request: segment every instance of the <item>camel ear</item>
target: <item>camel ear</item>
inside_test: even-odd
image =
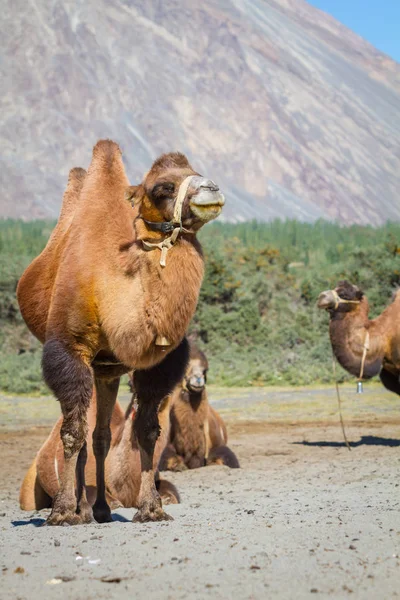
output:
[[[143,196],[143,187],[142,185],[138,185],[136,186],[131,186],[126,189],[125,194],[125,199],[130,202],[133,206],[139,203]]]
[[[362,299],[364,295],[363,291],[358,288],[357,289],[356,294],[356,298],[357,300],[361,300]]]

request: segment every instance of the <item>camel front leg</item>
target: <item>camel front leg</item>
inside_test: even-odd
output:
[[[109,381],[95,378],[97,407],[96,426],[93,435],[93,450],[96,461],[96,479],[97,495],[93,510],[94,517],[98,523],[112,522],[111,510],[106,499],[105,468],[105,460],[109,451],[111,440],[111,434],[110,423],[117,396],[119,385],[119,378]]]
[[[188,361],[189,353],[187,340],[185,338],[178,347],[173,351],[160,363],[151,369],[134,371],[134,385],[137,393],[138,409],[134,424],[134,434],[139,447],[141,460],[141,482],[137,512],[133,519],[134,522],[142,522],[166,520],[173,519],[163,511],[161,500],[155,484],[155,471],[153,462],[155,445],[160,432],[158,417],[158,408],[162,400],[171,393],[173,389],[182,378]],[[135,439],[132,439],[132,444],[135,445]]]
[[[72,349],[57,339],[46,341],[43,352],[42,364],[44,378],[47,384],[60,402],[63,415],[63,422],[60,433],[64,451],[64,466],[60,482],[60,487],[53,500],[52,511],[46,522],[47,525],[71,525],[92,522],[92,513],[87,505],[82,512],[78,505],[75,490],[75,477],[77,470],[78,456],[85,443],[88,430],[87,413],[92,393],[93,383],[93,377],[91,369]],[[85,462],[84,453],[80,462]],[[81,463],[77,471],[81,472]],[[82,490],[80,494],[82,501]]]

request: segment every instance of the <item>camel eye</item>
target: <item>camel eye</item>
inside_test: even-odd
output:
[[[175,189],[175,185],[172,183],[158,183],[160,184],[156,184],[152,190],[151,194],[153,198],[155,201],[160,200],[162,200],[169,197],[174,193]]]

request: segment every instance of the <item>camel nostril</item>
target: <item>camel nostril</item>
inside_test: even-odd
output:
[[[211,180],[205,180],[205,181],[201,183],[199,187],[205,189],[207,189],[213,192],[215,192],[219,191],[219,188],[217,184]]]

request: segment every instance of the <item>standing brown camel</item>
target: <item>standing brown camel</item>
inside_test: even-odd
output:
[[[226,446],[227,440],[227,433],[225,425],[221,417],[209,404],[206,386],[208,363],[206,355],[191,343],[190,348],[190,359],[185,375],[172,394],[170,442],[165,449],[160,462],[160,470],[180,471],[215,464],[227,465],[232,468],[239,468],[239,463],[234,453]]]
[[[106,495],[108,503],[114,508],[121,505],[127,508],[137,507],[141,475],[139,450],[136,440],[132,445],[133,428],[135,413],[132,400],[125,414],[117,400],[111,418],[111,445],[105,464]],[[63,420],[61,416],[43,444],[26,474],[20,489],[20,509],[31,511],[51,507],[51,502],[59,488],[59,479],[64,467],[63,447],[60,435]],[[88,456],[85,468],[85,488],[89,503],[93,505],[96,498],[96,463],[92,448],[92,438],[96,423],[96,396],[94,391],[87,415],[88,419]],[[161,455],[168,441],[170,426],[170,395],[160,403],[158,414],[160,433],[156,443],[153,460],[155,470],[157,470]],[[174,485],[163,479],[158,479],[157,488],[164,503],[179,503],[179,495]]]
[[[110,422],[121,375],[134,368],[138,408],[134,426],[141,457],[141,482],[137,512],[133,520],[141,522],[168,519],[156,489],[153,465],[154,447],[159,434],[157,408],[182,377],[188,358],[188,348],[184,335],[195,310],[203,274],[203,256],[195,234],[203,224],[216,217],[221,211],[224,200],[217,186],[194,171],[183,154],[177,153],[164,154],[154,163],[141,184],[129,187],[118,145],[106,139],[96,144],[87,175],[81,169],[71,171],[59,221],[45,249],[24,272],[17,291],[21,312],[30,330],[44,345],[42,363],[44,379],[61,404],[63,423],[60,431],[64,452],[64,467],[47,525],[89,523],[93,516],[99,522],[111,521],[111,512],[105,497],[104,465],[111,441]],[[93,433],[93,449],[96,460],[97,498],[92,510],[86,498],[84,472],[86,460],[87,413],[94,385],[96,389],[97,407],[96,426]]]
[[[369,309],[368,300],[360,289],[347,281],[340,281],[335,289],[322,292],[318,300],[318,308],[327,310],[330,315],[330,322],[329,329],[331,342],[334,354],[342,367],[354,376],[368,379],[378,374],[384,386],[389,390],[400,395],[400,292],[397,292],[392,303],[384,310],[380,316],[372,320],[368,319]]]

